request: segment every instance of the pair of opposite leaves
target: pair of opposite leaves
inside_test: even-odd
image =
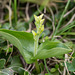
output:
[[[17,47],[25,60],[28,64],[32,63],[37,59],[43,59],[51,57],[59,56],[64,54],[67,53],[71,52],[72,50],[62,43],[60,42],[48,41],[41,44],[40,45],[38,49],[37,48],[37,53],[34,58],[34,41],[32,33],[23,32],[17,31],[8,30],[0,29],[0,35],[4,37],[4,38],[10,42],[16,47]]]

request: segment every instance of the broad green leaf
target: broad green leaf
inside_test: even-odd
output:
[[[51,68],[50,72],[54,73],[56,70],[56,68]]]
[[[0,69],[4,68],[5,62],[7,61],[4,59],[0,59]]]
[[[15,66],[22,67],[22,66],[19,56],[14,56],[12,59],[10,67],[11,65],[11,67]]]
[[[69,71],[74,72],[75,71],[75,67],[70,63],[67,62],[66,65],[67,63],[67,67]]]
[[[4,23],[6,24],[2,25],[2,28],[7,29],[11,28],[10,27],[10,24],[8,23]]]
[[[74,72],[75,70],[75,57],[72,61],[72,63],[70,63],[66,62],[68,70],[72,72]]]
[[[9,74],[5,72],[1,72],[0,70],[0,75],[9,75]]]
[[[29,72],[28,71],[24,71],[26,70],[24,69],[20,67],[19,69],[18,67],[18,71],[19,75],[29,75]]]
[[[17,31],[26,31],[27,28],[26,27],[25,22],[17,22],[17,25],[15,27]]]
[[[32,55],[33,57],[34,47],[34,42],[33,35],[31,33],[23,32],[16,31],[6,30],[2,30],[4,29],[0,30],[0,35],[4,37],[5,37],[6,40],[10,41],[13,45],[17,47],[22,55],[26,61],[28,63],[32,63],[33,61],[31,59]]]
[[[67,53],[73,51],[70,49],[62,43],[60,42],[52,42],[48,41],[43,43],[39,46],[37,54],[34,58],[35,59],[43,59],[51,57],[59,56]]]
[[[9,67],[9,69],[13,69],[12,70],[20,75],[25,75],[23,74],[28,75],[31,74],[23,68],[18,66],[11,66],[13,67]],[[15,69],[14,70],[14,68],[15,68]]]
[[[73,67],[75,68],[75,57],[72,62]]]
[[[52,73],[52,75],[60,75],[59,72],[60,71],[55,71],[57,72]]]
[[[32,63],[36,60],[33,61],[33,59],[42,59],[51,57],[58,56],[62,55],[71,51],[71,49],[70,49],[62,43],[58,42],[52,42],[48,41],[41,44],[38,49],[37,55],[35,57],[33,56],[34,54],[34,42],[33,35],[31,33],[23,32],[16,31],[6,30],[0,30],[0,36],[1,34],[4,38],[5,36],[5,40],[6,39],[12,43],[13,45],[17,47],[22,55],[26,61],[28,63]]]
[[[1,72],[6,75],[14,75],[14,71],[10,68],[5,68],[7,69],[2,69],[2,71]]]
[[[47,73],[45,73],[45,75],[50,75]]]

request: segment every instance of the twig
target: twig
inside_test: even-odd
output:
[[[75,10],[75,6],[74,8],[67,12],[63,17],[63,18],[67,16],[72,12]]]
[[[51,8],[49,7],[48,7],[50,11],[52,16],[52,20],[53,32],[55,31],[54,19],[54,14]]]
[[[65,25],[61,28],[59,30],[63,29],[65,27],[71,23],[73,22],[71,21],[73,21],[75,17],[75,13],[66,25]]]
[[[25,61],[21,55],[20,54],[20,59],[23,66],[25,69],[26,64]],[[19,50],[18,52],[20,53]]]
[[[51,38],[55,30],[54,19],[54,14],[51,8],[49,7],[48,7],[51,13],[52,17],[52,21],[53,31],[51,35],[50,36]]]
[[[12,46],[12,51],[9,56],[5,65],[7,65],[8,62],[13,52],[13,44]]]
[[[46,7],[44,7],[44,13],[46,13]]]
[[[9,48],[9,41],[7,39],[7,47],[6,56],[8,54]]]
[[[11,8],[7,5],[4,6],[9,10],[9,17],[10,27],[12,27],[11,17],[12,13],[12,12]]]
[[[58,67],[59,74],[60,73],[62,75],[62,73]]]
[[[31,67],[30,72],[35,68],[35,64],[33,64],[32,69]]]
[[[68,59],[67,60],[68,56],[69,55],[65,54],[65,59],[64,63],[65,65],[63,73],[63,75],[66,75],[66,69],[68,74],[69,75],[70,75],[70,74],[67,67],[66,63]]]
[[[44,14],[44,17],[50,21],[52,22],[52,19],[43,13],[38,9],[38,4],[37,7],[38,11],[42,14]]]
[[[56,4],[54,3],[52,3],[49,5],[55,7],[56,11],[57,15],[58,13],[58,8]]]
[[[30,19],[28,12],[29,7],[29,3],[27,3],[26,8],[26,12],[25,10],[27,21],[31,20]],[[31,32],[31,23],[29,23],[29,30],[28,28],[27,32]]]

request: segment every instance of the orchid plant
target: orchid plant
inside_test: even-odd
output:
[[[73,51],[63,43],[62,43],[58,41],[51,41],[49,40],[44,42],[39,45],[38,41],[39,43],[39,38],[41,34],[44,30],[44,24],[43,26],[44,19],[41,18],[43,18],[43,14],[39,16],[34,15],[35,19],[35,23],[37,31],[36,32],[32,30],[32,33],[17,31],[8,30],[4,29],[0,29],[0,35],[2,36],[16,47],[17,47],[23,57],[26,62],[26,63],[31,64],[31,63],[35,63],[35,65],[37,73],[41,72],[40,71],[40,69],[37,59],[46,59],[47,58],[59,56],[70,52]]]

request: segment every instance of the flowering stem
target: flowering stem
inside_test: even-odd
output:
[[[38,44],[39,38],[41,34],[44,30],[44,24],[43,26],[44,19],[42,19],[43,15],[43,14],[39,16],[34,15],[35,19],[35,23],[37,30],[37,32],[36,32],[32,30],[32,31],[34,38],[34,58],[36,56],[38,48]],[[39,65],[37,60],[35,60],[35,65],[37,73],[40,73],[40,70]]]

